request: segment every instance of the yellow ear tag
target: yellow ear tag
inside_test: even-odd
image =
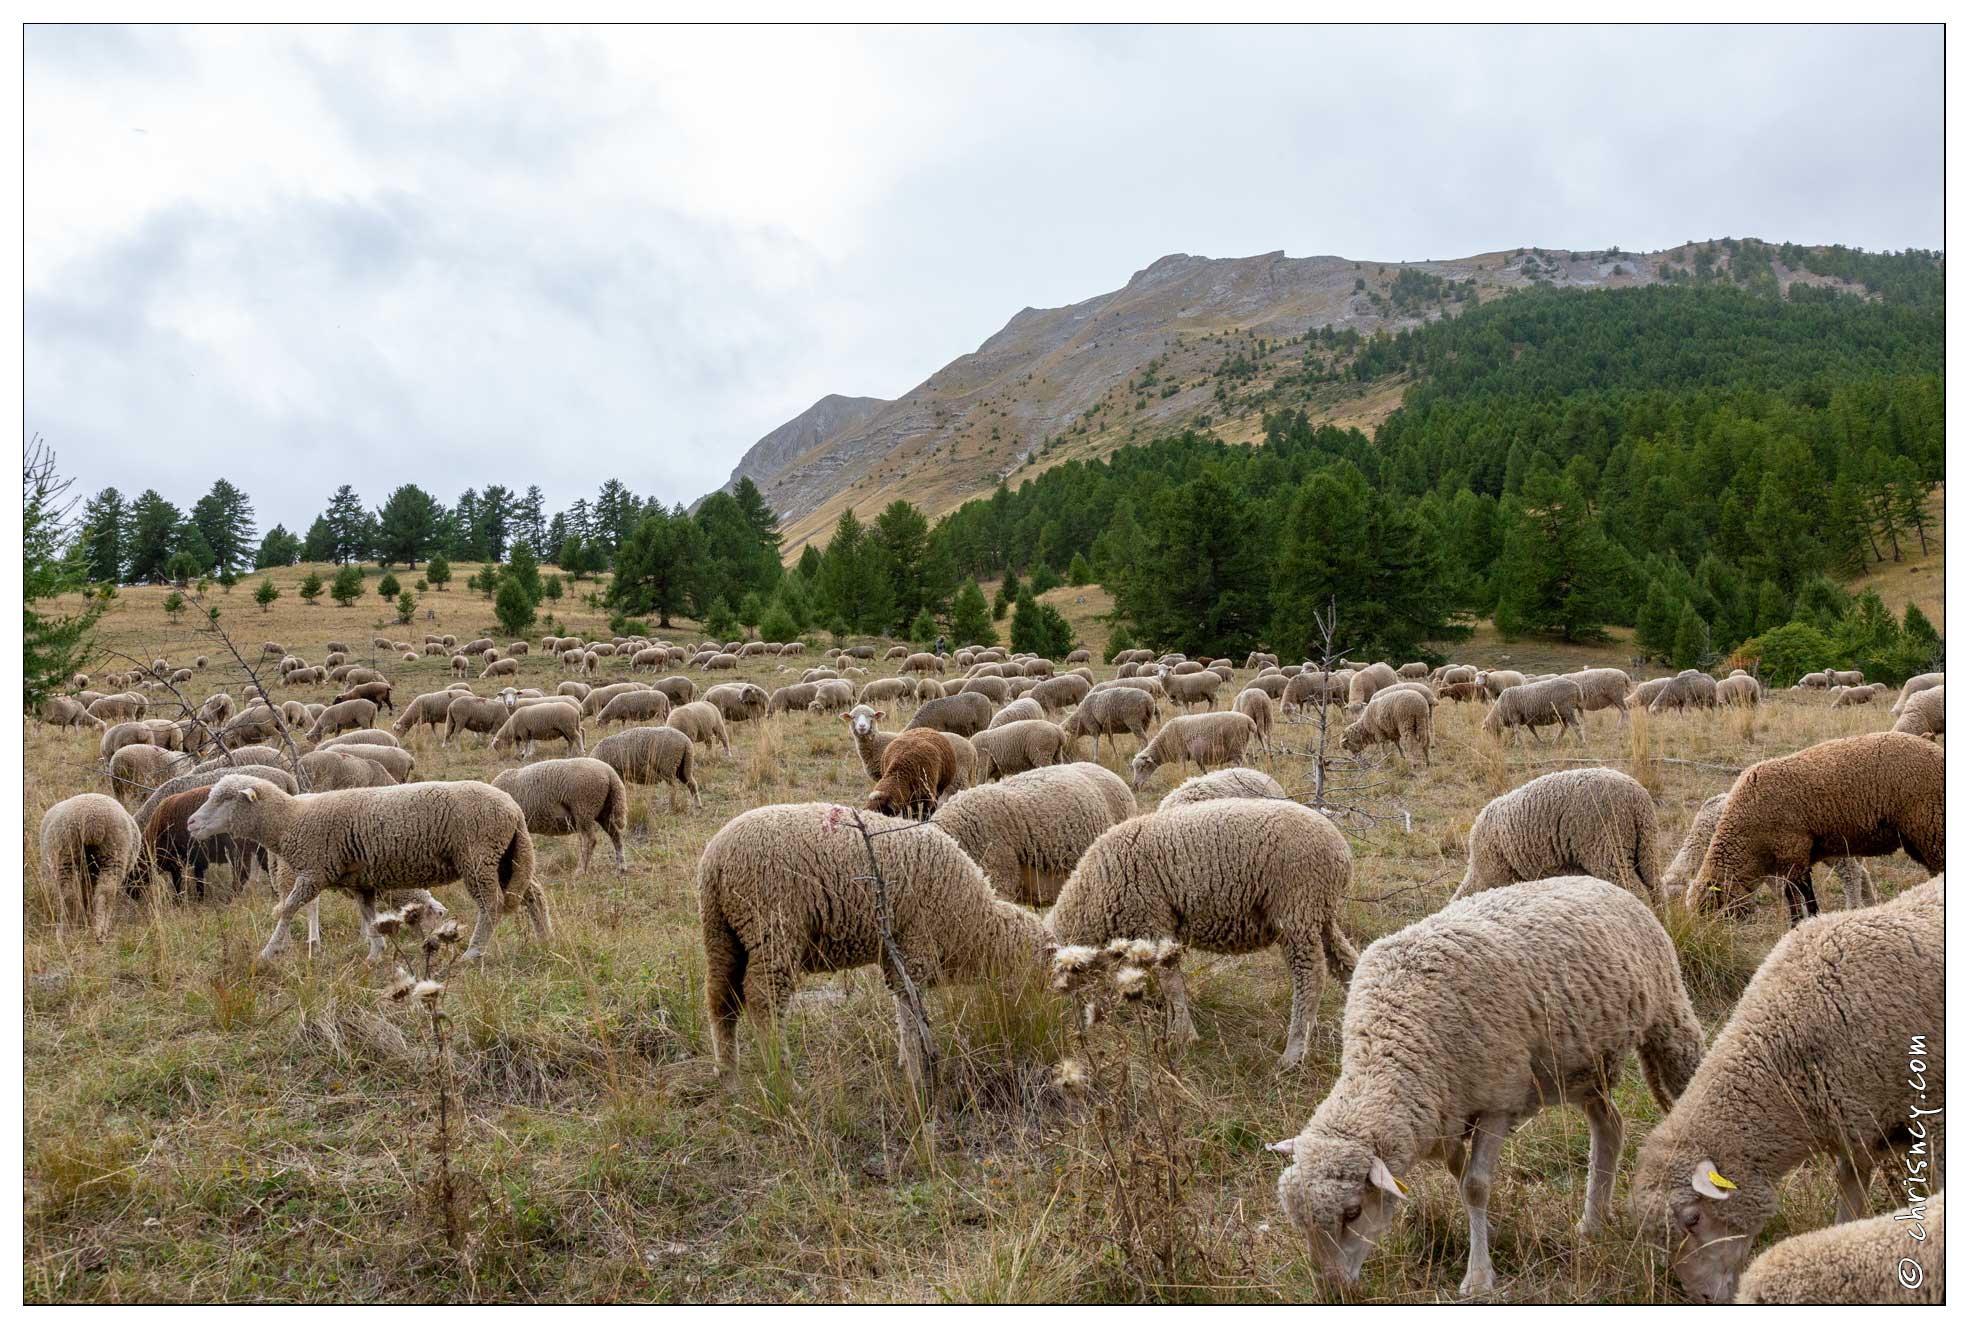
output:
[[[1736,1184],[1712,1169],[1708,1174],[1710,1181],[1722,1190],[1737,1190]]]
[[[1401,1195],[1405,1197],[1408,1193],[1409,1188],[1398,1178],[1394,1178],[1390,1176]]]

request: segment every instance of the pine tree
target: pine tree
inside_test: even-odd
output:
[[[510,637],[522,636],[534,624],[536,613],[535,602],[528,594],[524,586],[510,575],[498,579],[494,602],[494,613],[503,631]]]
[[[536,559],[545,556],[558,546],[548,544],[543,493],[538,484],[529,485],[523,497],[515,504],[513,512],[513,537],[516,543],[523,543],[534,552]]]
[[[246,566],[253,549],[254,525],[254,509],[248,497],[228,480],[222,478],[214,482],[209,492],[194,505],[189,520],[199,531],[212,556],[212,566],[223,568],[238,568]]]
[[[274,603],[280,596],[281,592],[269,578],[262,581],[255,593],[254,599],[264,612],[270,612]]]
[[[660,628],[671,627],[671,616],[694,604],[702,579],[702,534],[680,505],[670,512],[654,511],[640,522],[616,554],[616,573],[608,589],[607,603],[628,614],[658,613]]]
[[[409,624],[414,616],[416,605],[415,597],[408,591],[403,591],[398,596],[396,602],[397,623],[402,624]]]
[[[518,582],[529,598],[536,605],[543,596],[544,590],[537,560],[530,545],[522,541],[514,544],[507,566],[507,575]]]
[[[400,593],[401,585],[393,573],[385,572],[378,582],[376,589],[378,596],[387,599],[392,599]]]
[[[436,549],[440,537],[442,509],[433,496],[414,484],[404,484],[393,491],[376,516],[376,557],[381,565],[401,564],[414,568],[418,562]]]
[[[129,582],[156,584],[166,580],[168,562],[177,545],[182,516],[178,509],[155,491],[146,489],[135,501],[130,509],[129,528],[130,532],[125,577]]]
[[[176,623],[187,607],[187,603],[181,593],[175,589],[167,594],[161,605],[171,622]]]
[[[788,642],[796,639],[801,630],[781,601],[776,598],[766,609],[757,626],[760,638],[766,641]]]
[[[1606,540],[1577,487],[1541,469],[1524,479],[1516,519],[1506,538],[1496,619],[1499,630],[1509,635],[1521,632],[1555,632],[1566,642],[1604,641],[1612,563]]]
[[[337,562],[337,541],[334,529],[326,516],[316,516],[303,540],[300,556],[302,560],[310,562]]]
[[[441,553],[433,553],[430,557],[424,574],[432,586],[442,589],[447,585],[452,575],[451,567],[448,559]]]
[[[735,639],[740,635],[741,627],[727,603],[721,596],[713,599],[704,611],[702,621],[705,632],[710,636],[722,642]]]
[[[1066,576],[1067,583],[1076,587],[1092,585],[1095,580],[1092,568],[1084,554],[1076,552],[1069,564]]]
[[[1050,659],[1062,658],[1074,649],[1074,636],[1070,625],[1060,613],[1050,605],[1042,605],[1028,589],[1018,598],[1011,622],[1011,642],[1014,650],[1031,652]]]
[[[340,485],[331,498],[324,519],[333,536],[335,562],[346,564],[361,561],[369,556],[374,539],[374,523],[351,485]]]
[[[337,572],[330,587],[330,597],[346,608],[363,595],[365,590],[363,578],[359,566],[352,564],[343,564]]]
[[[81,520],[80,549],[86,573],[91,581],[115,585],[122,580],[125,554],[126,524],[129,514],[123,496],[115,487],[102,490],[85,504]]]
[[[23,450],[22,594],[24,603],[23,680],[25,708],[34,713],[48,697],[62,691],[92,649],[91,631],[108,601],[91,597],[79,613],[51,616],[35,606],[84,586],[86,571],[83,559],[62,557],[61,551],[72,535],[70,515],[74,501],[65,495],[72,482],[56,470],[56,456],[36,437]]]
[[[995,597],[992,606],[992,616],[994,620],[1002,620],[1012,608],[1023,589],[1017,573],[1008,569]]]
[[[323,580],[316,571],[311,568],[302,580],[297,591],[308,604],[316,604],[323,589]]]
[[[952,603],[950,622],[950,637],[953,642],[962,645],[992,646],[997,644],[998,638],[992,623],[992,616],[982,591],[974,580],[967,580],[960,586]]]
[[[276,524],[263,537],[257,553],[253,561],[255,569],[291,566],[300,559],[300,541],[282,525]]]
[[[1697,668],[1704,667],[1709,649],[1709,634],[1707,628],[1692,606],[1684,603],[1679,616],[1669,659],[1670,664],[1677,669]]]

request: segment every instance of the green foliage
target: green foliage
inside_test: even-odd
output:
[[[512,637],[522,636],[532,627],[536,616],[536,603],[528,594],[525,586],[518,578],[508,575],[499,578],[493,602],[495,616],[503,632]]]
[[[450,563],[442,553],[436,553],[430,557],[425,572],[426,578],[432,586],[442,589],[448,584],[452,575]]]
[[[536,605],[544,596],[544,587],[537,559],[530,546],[523,543],[513,545],[504,574],[520,584],[531,602]]]
[[[660,629],[671,627],[671,616],[699,603],[697,597],[701,589],[704,548],[702,531],[679,505],[672,509],[653,508],[633,529],[616,554],[616,573],[608,589],[607,604],[636,615],[655,611]]]
[[[1669,664],[1677,669],[1706,668],[1713,660],[1711,637],[1708,626],[1688,603],[1684,602],[1679,613],[1669,655]]]
[[[187,603],[184,597],[176,590],[172,590],[165,598],[162,603],[162,608],[172,622],[176,623],[181,615],[187,607]]]
[[[757,626],[761,639],[767,641],[789,642],[797,639],[801,630],[780,599],[776,598],[767,608]]]
[[[756,628],[764,617],[766,606],[766,600],[756,590],[747,592],[739,603],[736,616],[739,622],[746,627]]]
[[[1021,591],[1021,584],[1016,574],[1008,569],[994,599],[991,612],[994,620],[1003,619],[1015,603]]]
[[[254,595],[255,602],[260,606],[263,612],[270,612],[273,605],[281,595],[279,588],[269,578],[262,580]]]
[[[386,599],[392,599],[398,595],[401,590],[401,585],[393,573],[385,572],[379,580],[376,589],[378,595]]]
[[[1138,649],[1135,641],[1125,625],[1118,622],[1112,627],[1103,655],[1104,662],[1112,664],[1117,656],[1126,651]]]
[[[201,565],[196,556],[190,552],[181,550],[171,556],[167,563],[167,575],[174,582],[182,586],[201,573]]]
[[[337,572],[330,587],[329,594],[340,605],[346,608],[365,593],[364,581],[359,566],[345,563]]]
[[[895,618],[895,579],[888,549],[871,535],[851,509],[843,512],[823,555],[813,589],[819,610],[830,618],[846,623],[851,630],[869,634],[886,634],[893,629]]]
[[[395,606],[398,624],[409,624],[412,620],[416,607],[416,601],[413,595],[407,591],[403,591],[397,597]]]
[[[375,521],[375,554],[381,565],[402,564],[414,567],[419,560],[433,554],[442,538],[442,508],[434,497],[414,484],[405,484],[393,491],[377,514]]]
[[[564,590],[561,578],[558,574],[550,574],[545,580],[543,588],[546,598],[556,602],[563,598]]]
[[[1591,513],[1584,494],[1572,482],[1542,470],[1529,476],[1519,494],[1513,521],[1506,537],[1500,573],[1500,595],[1495,616],[1496,625],[1507,637],[1529,632],[1552,633],[1569,642],[1605,640],[1603,625],[1614,608],[1614,563],[1608,542]]]
[[[909,640],[928,649],[940,634],[936,621],[930,614],[928,609],[920,610],[908,629]]]
[[[323,580],[315,570],[310,569],[299,584],[298,592],[307,603],[316,604],[324,586]]]
[[[610,629],[613,634],[625,636],[648,636],[650,629],[645,620],[617,613],[610,616]]]
[[[743,630],[733,611],[723,598],[715,598],[705,609],[702,618],[702,624],[706,634],[723,643],[738,638]]]
[[[992,617],[981,589],[974,580],[967,580],[960,586],[952,603],[950,622],[950,634],[953,642],[960,645],[992,646],[997,644],[998,636],[992,622]]]
[[[422,594],[426,593],[431,589],[427,579],[423,577],[419,577],[414,584],[414,588],[417,593]]]
[[[64,496],[72,482],[56,471],[56,456],[36,438],[23,451],[22,591],[24,603],[23,668],[24,703],[31,711],[64,687],[86,658],[91,647],[91,630],[109,601],[101,595],[87,598],[80,612],[56,616],[41,612],[36,605],[65,593],[84,589],[89,568],[89,556],[63,557],[60,551],[72,533],[69,515],[74,502]]]
[[[1028,589],[1018,599],[1011,622],[1011,643],[1014,650],[1031,652],[1055,660],[1062,658],[1074,649],[1074,634],[1068,621],[1054,607],[1039,603]]]
[[[1095,573],[1085,553],[1076,552],[1069,564],[1066,576],[1067,584],[1074,586],[1085,586],[1095,584]]]
[[[1032,573],[1030,583],[1030,590],[1036,596],[1042,595],[1064,584],[1058,573],[1048,564],[1042,562]]]
[[[1773,629],[1739,647],[1741,655],[1759,660],[1758,672],[1767,686],[1790,687],[1805,673],[1838,667],[1838,648],[1824,633],[1812,625],[1794,621]]]

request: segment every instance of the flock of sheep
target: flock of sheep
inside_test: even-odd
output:
[[[242,886],[267,870],[280,908],[261,957],[281,951],[294,917],[332,889],[355,897],[372,960],[382,954],[378,898],[416,899],[432,924],[446,915],[430,890],[462,881],[478,912],[464,959],[481,957],[501,916],[522,907],[543,940],[552,927],[532,837],[579,835],[582,868],[605,835],[622,870],[629,784],[662,784],[701,807],[697,747],[730,756],[732,727],[796,710],[838,718],[873,786],[863,807],[778,803],[735,815],[703,847],[696,874],[714,1055],[722,1074],[736,1075],[740,1015],[764,1023],[786,1007],[803,975],[878,965],[896,997],[902,1065],[920,1079],[928,1050],[901,994],[910,983],[1056,981],[1122,946],[1282,952],[1292,984],[1280,1066],[1302,1062],[1327,978],[1346,983],[1340,1074],[1300,1134],[1282,1142],[1278,1200],[1323,1273],[1350,1281],[1401,1211],[1415,1168],[1439,1160],[1458,1178],[1470,1226],[1466,1295],[1493,1288],[1486,1207],[1501,1147],[1514,1128],[1548,1105],[1582,1107],[1592,1136],[1580,1233],[1609,1224],[1623,1125],[1611,1093],[1631,1052],[1667,1116],[1641,1145],[1629,1205],[1642,1230],[1664,1238],[1683,1287],[1698,1301],[1940,1300],[1940,1277],[1914,1292],[1893,1285],[1899,1221],[1866,1217],[1874,1172],[1919,1177],[1928,1232],[1941,1245],[1940,1116],[1909,1116],[1907,1035],[1927,1038],[1929,1091],[1942,1102],[1943,678],[1924,674],[1900,690],[1892,729],[1830,740],[1750,767],[1699,811],[1672,861],[1661,867],[1653,798],[1627,774],[1595,766],[1543,775],[1491,801],[1470,830],[1467,871],[1448,906],[1358,951],[1338,922],[1354,867],[1347,837],[1245,759],[1290,715],[1335,707],[1344,752],[1384,748],[1427,765],[1440,705],[1487,702],[1486,734],[1580,730],[1585,713],[1761,704],[1758,680],[1690,672],[1637,684],[1618,668],[1528,678],[1510,670],[1346,662],[1337,668],[1123,652],[1104,681],[1081,650],[1059,664],[992,648],[940,654],[856,646],[771,692],[751,681],[698,685],[749,656],[800,657],[804,645],[542,638],[538,651],[577,675],[547,692],[515,686],[528,643],[373,642],[409,660],[442,655],[465,680],[397,704],[390,680],[332,641],[317,665],[268,642],[262,654],[285,686],[339,686],[332,702],[277,701],[254,686],[193,705],[180,689],[197,675],[161,659],[48,702],[40,721],[93,734],[111,793],[83,793],[52,806],[39,829],[44,865],[65,903],[107,937],[119,896],[163,873],[180,889],[224,861]],[[1707,1049],[1664,921],[1674,910],[1743,912],[1766,881],[1778,886],[1792,921]],[[1832,1158],[1840,1176],[1839,1226],[1792,1238],[1750,1259],[1786,1174],[1813,1155]],[[417,781],[417,730],[517,759],[486,780]],[[1935,878],[1879,905],[1858,859],[1904,851]],[[1879,695],[1855,673],[1809,676],[1797,691],[1859,706]],[[1172,1039],[1195,1039],[1179,963],[1162,980]],[[1165,764],[1199,771],[1143,815],[1135,794]],[[1811,872],[1823,860],[1840,876],[1848,909],[1820,918]],[[1135,746],[1126,780],[1097,760],[1127,736]]]

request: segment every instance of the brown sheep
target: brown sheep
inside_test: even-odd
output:
[[[170,877],[175,895],[183,896],[185,874],[190,874],[196,898],[204,899],[206,870],[222,860],[231,866],[237,886],[249,885],[255,865],[270,869],[267,851],[257,844],[220,835],[204,841],[193,838],[188,828],[190,817],[203,805],[210,791],[209,787],[184,791],[167,797],[151,815],[143,830],[144,854],[152,875],[162,872]]]
[[[394,713],[396,709],[392,700],[392,685],[385,681],[373,681],[354,685],[334,698],[336,704],[360,698],[369,700],[381,707]]]
[[[928,729],[909,729],[898,735],[882,755],[882,777],[870,792],[864,806],[883,815],[925,817],[958,785],[957,755],[946,734]]]

